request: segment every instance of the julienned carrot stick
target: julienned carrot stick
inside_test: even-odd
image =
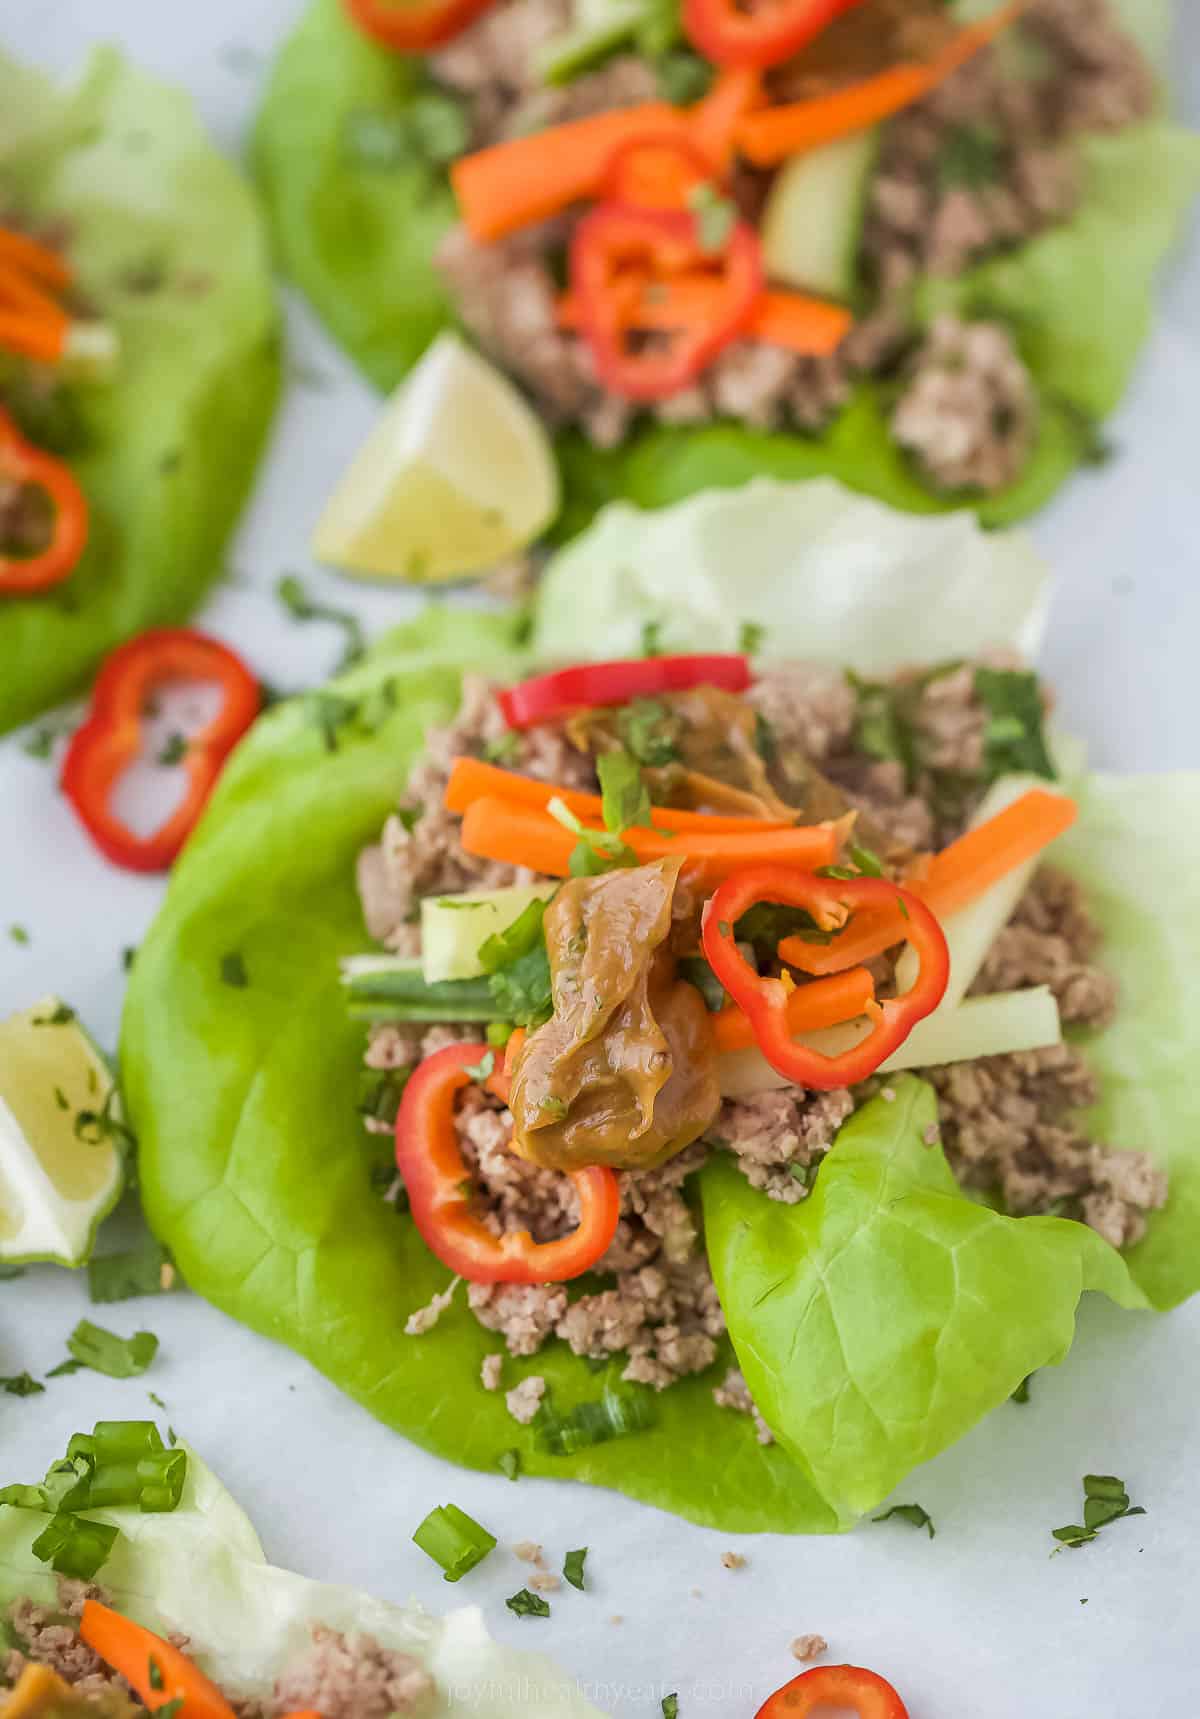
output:
[[[862,1014],[875,995],[874,983],[868,969],[859,966],[796,988],[789,996],[787,1004],[788,1024],[794,1036],[832,1026],[851,1020]],[[710,1017],[717,1050],[722,1053],[750,1048],[758,1042],[749,1019],[740,1008],[729,1007]]]
[[[32,319],[66,326],[71,319],[55,300],[22,270],[9,264],[0,255],[0,304],[29,315]]]
[[[20,311],[0,310],[0,347],[41,362],[52,363],[60,359],[65,349],[68,324],[65,318],[60,324]]]
[[[962,28],[930,62],[900,64],[874,77],[811,99],[750,113],[740,123],[737,134],[738,147],[756,166],[773,166],[794,153],[824,145],[853,132],[869,128],[922,98],[1000,34],[1021,12],[1029,0],[1010,0],[986,18]]]
[[[837,349],[854,321],[846,308],[798,293],[769,290],[762,295],[744,332],[746,336],[781,346],[804,356],[825,356]],[[656,292],[653,296],[630,294],[629,326],[647,330],[678,328],[710,315],[723,290],[718,284],[685,278]],[[574,296],[568,293],[558,301],[559,326],[576,329],[580,326],[579,306]]]
[[[151,1711],[179,1700],[178,1719],[236,1719],[234,1711],[217,1688],[182,1651],[138,1624],[94,1600],[86,1600],[80,1624],[80,1637],[109,1665],[124,1677]]]
[[[641,864],[679,854],[686,858],[688,871],[700,884],[715,883],[745,866],[774,860],[809,870],[835,862],[839,835],[833,826],[815,825],[745,833],[693,830],[660,833],[652,830],[626,830],[623,838]],[[569,877],[571,854],[578,838],[548,813],[509,800],[487,797],[472,802],[464,817],[460,839],[466,852],[514,865],[522,865],[549,876]]]
[[[475,799],[493,797],[544,810],[552,799],[559,797],[576,816],[599,824],[602,817],[601,796],[545,783],[472,758],[455,758],[445,793],[444,804],[450,812],[464,814]],[[653,807],[652,821],[656,826],[675,830],[726,831],[745,833],[791,828],[787,821],[709,814],[671,808]]]
[[[642,135],[687,134],[687,114],[667,103],[648,103],[599,114],[500,143],[461,158],[449,172],[465,226],[476,241],[490,242],[560,212],[572,204],[596,193],[617,147]]]
[[[756,68],[729,68],[720,72],[708,93],[688,111],[690,138],[722,173],[731,163],[739,124],[746,115],[762,105],[765,98],[762,75]]]
[[[1061,795],[1034,788],[990,819],[968,831],[932,858],[925,876],[908,886],[942,919],[960,910],[1013,870],[1035,857],[1076,822],[1077,808],[1073,800]],[[827,945],[812,944],[792,937],[780,944],[780,954],[786,963],[814,976],[828,974],[871,959],[905,938],[904,917],[898,909],[881,915],[859,916]]]
[[[31,277],[53,288],[62,289],[69,284],[72,272],[62,256],[54,250],[22,233],[0,226],[0,260],[18,267]]]

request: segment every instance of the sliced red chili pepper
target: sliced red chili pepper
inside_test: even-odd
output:
[[[344,7],[353,23],[369,36],[396,51],[406,53],[422,53],[441,45],[460,33],[493,4],[493,0],[343,0]]]
[[[690,197],[700,185],[713,183],[715,167],[696,146],[680,136],[661,133],[637,137],[622,144],[615,152],[605,174],[601,195],[604,200],[645,209],[688,211]]]
[[[675,655],[582,664],[535,677],[502,692],[498,697],[508,727],[518,729],[561,719],[583,709],[619,704],[707,684],[734,693],[745,691],[752,682],[750,658],[737,654]]]
[[[113,863],[130,870],[148,872],[164,870],[171,864],[196,824],[229,752],[255,719],[261,704],[260,688],[252,673],[232,650],[212,638],[187,628],[146,631],[109,655],[96,682],[88,715],[71,740],[63,763],[62,787],[95,843]],[[138,756],[146,705],[155,692],[177,682],[217,683],[225,696],[214,720],[189,738],[183,764],[189,783],[184,799],[170,817],[148,836],[139,836],[113,811],[111,799],[117,781]]]
[[[612,392],[632,401],[647,403],[670,397],[690,384],[714,357],[746,327],[766,287],[759,238],[745,222],[735,220],[719,249],[705,249],[696,216],[679,211],[637,208],[605,202],[592,210],[577,225],[570,252],[570,284],[578,302],[581,333],[589,345],[599,381]],[[681,276],[708,278],[721,291],[698,311],[691,302],[680,309],[677,325],[648,332],[639,328],[637,314],[639,291],[652,297],[656,286],[667,286]]]
[[[702,934],[704,952],[716,976],[748,1018],[763,1055],[777,1072],[799,1085],[822,1091],[849,1086],[864,1080],[903,1043],[915,1025],[935,1009],[945,993],[949,975],[949,956],[944,933],[934,915],[918,898],[883,878],[834,879],[779,866],[758,866],[735,874],[724,882],[706,906]],[[871,1033],[855,1047],[832,1057],[793,1040],[788,1015],[788,990],[782,979],[760,976],[742,955],[735,941],[735,923],[758,902],[807,909],[820,929],[837,930],[854,912],[900,906],[904,935],[919,954],[919,972],[911,989],[900,996],[868,1004],[866,1013],[875,1022]]]
[[[87,501],[73,475],[61,460],[28,444],[8,415],[0,409],[0,486],[32,487],[43,491],[53,509],[49,540],[43,548],[27,556],[0,550],[0,595],[24,595],[50,588],[67,578],[81,559],[88,539],[89,511]]]
[[[819,1666],[802,1673],[771,1695],[758,1711],[755,1719],[804,1719],[818,1709],[850,1710],[857,1714],[859,1719],[909,1719],[908,1710],[893,1686],[878,1674],[864,1668],[850,1665]]]
[[[613,1170],[595,1165],[569,1173],[580,1203],[579,1225],[569,1235],[548,1243],[536,1243],[527,1230],[496,1235],[472,1212],[468,1173],[454,1128],[455,1096],[475,1078],[487,1052],[483,1045],[463,1043],[451,1045],[422,1062],[405,1087],[395,1127],[396,1158],[417,1228],[434,1255],[470,1282],[533,1284],[567,1281],[589,1270],[607,1250],[616,1232],[620,1206],[619,1186]]]
[[[859,4],[862,0],[749,0],[683,0],[683,25],[690,42],[703,56],[718,65],[768,68],[791,58],[826,29],[838,16]]]

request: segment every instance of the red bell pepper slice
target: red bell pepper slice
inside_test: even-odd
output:
[[[357,27],[375,40],[398,52],[419,54],[440,46],[460,33],[492,5],[493,0],[343,0],[346,12]]]
[[[705,249],[697,216],[682,211],[633,207],[603,202],[583,217],[577,225],[570,249],[570,283],[579,308],[580,330],[591,351],[598,379],[609,390],[633,402],[649,403],[667,398],[687,387],[748,324],[766,288],[759,236],[743,221],[735,220],[719,249]],[[720,291],[698,311],[693,304],[680,309],[676,326],[656,329],[650,339],[639,341],[638,298],[683,277],[709,279]]]
[[[521,730],[537,724],[561,720],[582,709],[624,704],[638,698],[648,698],[707,684],[736,694],[745,691],[753,681],[749,657],[731,654],[675,655],[582,664],[535,677],[500,693],[499,702],[508,727]]]
[[[229,752],[254,721],[261,706],[260,688],[251,671],[226,645],[192,629],[149,630],[110,654],[96,682],[88,715],[71,739],[63,764],[61,786],[97,846],[114,864],[133,871],[152,872],[168,869],[196,824]],[[217,682],[225,697],[214,720],[189,738],[183,763],[189,783],[181,805],[149,836],[139,836],[113,811],[111,797],[118,780],[139,754],[145,708],[152,695],[169,684],[180,682]]]
[[[944,934],[934,915],[917,897],[882,878],[835,879],[780,866],[763,865],[738,872],[724,882],[706,906],[702,932],[703,950],[718,980],[748,1018],[761,1053],[777,1072],[799,1085],[822,1091],[862,1082],[903,1043],[914,1026],[935,1009],[945,993],[949,975],[949,956]],[[911,989],[899,997],[868,1003],[866,1013],[874,1022],[873,1031],[856,1047],[832,1057],[793,1040],[788,1011],[788,990],[781,978],[761,977],[742,955],[735,941],[735,923],[758,902],[805,908],[822,930],[839,930],[854,912],[899,906],[903,917],[901,936],[910,941],[920,957],[918,975]]]
[[[461,1154],[454,1125],[455,1095],[476,1077],[488,1050],[478,1043],[452,1044],[420,1064],[405,1088],[396,1119],[395,1136],[396,1157],[416,1227],[432,1252],[447,1266],[470,1282],[532,1284],[567,1281],[591,1269],[607,1250],[615,1234],[620,1214],[619,1186],[613,1170],[593,1165],[569,1174],[581,1204],[578,1228],[559,1240],[537,1244],[526,1230],[496,1235],[472,1212],[468,1171]],[[502,1073],[492,1076],[501,1092],[509,1073],[507,1060]]]
[[[791,58],[826,29],[839,16],[859,4],[862,0],[752,0],[748,6],[737,0],[684,0],[682,17],[685,32],[694,47],[714,64],[765,69]]]
[[[53,587],[67,578],[81,559],[88,539],[89,512],[87,501],[73,475],[61,460],[30,445],[7,414],[0,410],[0,483],[41,488],[52,505],[53,517],[49,542],[33,555],[14,554],[0,549],[0,595],[25,595]]]
[[[908,1710],[893,1686],[878,1674],[864,1668],[850,1665],[818,1666],[802,1673],[771,1695],[758,1711],[755,1719],[804,1719],[818,1709],[850,1710],[860,1719],[909,1719]]]
[[[644,209],[688,211],[690,196],[699,185],[713,183],[714,166],[696,145],[677,135],[664,132],[637,137],[621,145],[614,154],[605,173],[601,194],[603,200]]]

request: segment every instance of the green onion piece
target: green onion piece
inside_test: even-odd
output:
[[[412,1535],[413,1542],[441,1567],[446,1581],[455,1582],[481,1562],[497,1546],[496,1538],[468,1515],[452,1503],[431,1510]]]
[[[564,1561],[563,1570],[564,1579],[579,1591],[585,1591],[584,1568],[588,1553],[588,1547],[567,1551]]]
[[[544,1598],[531,1592],[527,1587],[505,1600],[506,1607],[518,1616],[550,1617],[551,1613],[550,1605]]]
[[[567,1455],[596,1444],[631,1435],[652,1425],[656,1420],[649,1392],[621,1391],[609,1388],[599,1402],[581,1402],[563,1416],[558,1416],[544,1405],[534,1429],[540,1447],[551,1454]]]
[[[664,1719],[678,1719],[679,1711],[679,1701],[677,1693],[672,1693],[663,1696],[661,1702],[661,1711]]]
[[[521,1472],[521,1452],[515,1448],[510,1448],[500,1453],[497,1465],[501,1473],[512,1482],[518,1480]]]
[[[108,1559],[118,1534],[117,1527],[66,1514],[56,1514],[44,1530],[34,1541],[31,1548],[35,1556],[59,1574],[83,1581],[91,1581]]]

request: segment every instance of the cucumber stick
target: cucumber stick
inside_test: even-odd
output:
[[[763,213],[762,240],[765,267],[770,282],[846,301],[855,297],[858,281],[858,260],[869,197],[870,184],[878,159],[880,132],[877,127],[794,157],[784,165],[774,181]]]
[[[533,900],[548,900],[558,887],[555,883],[529,886],[515,886],[491,891],[427,898],[421,903],[422,969],[426,984],[480,977],[485,970],[479,959],[479,947],[490,936],[507,930]]]

